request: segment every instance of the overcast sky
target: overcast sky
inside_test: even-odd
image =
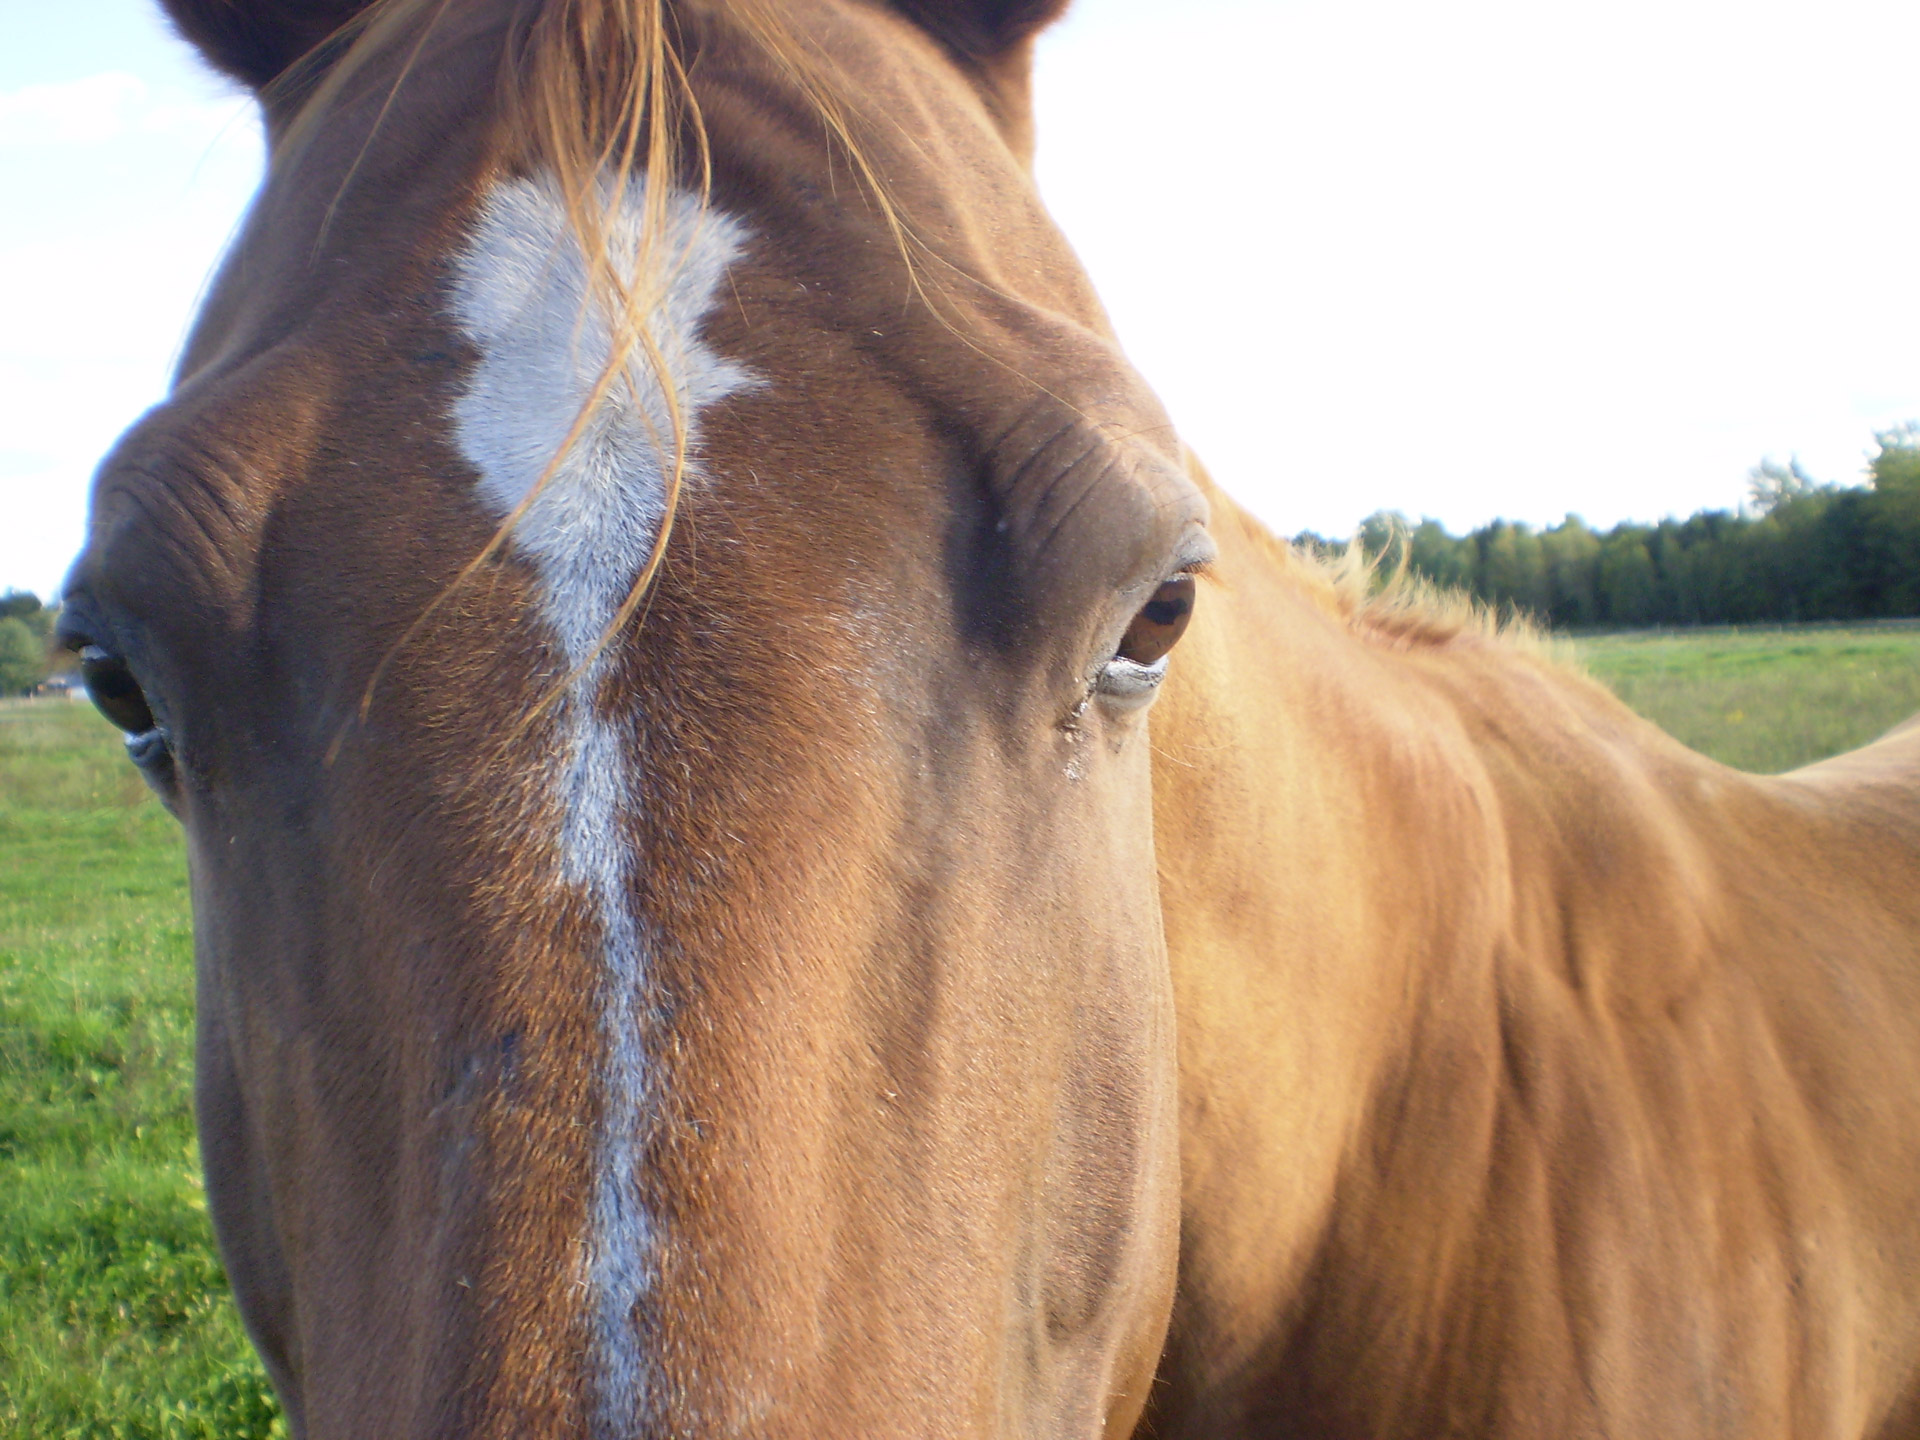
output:
[[[1499,515],[1547,523],[1572,510],[1599,524],[1737,504],[1754,461],[1796,453],[1821,478],[1858,479],[1874,430],[1920,416],[1920,198],[1910,64],[1920,49],[1920,7],[1866,0],[1787,5],[1741,0],[1611,0],[1605,5],[1453,0],[1086,0],[1043,44],[1039,71],[1040,183],[1103,291],[1129,350],[1219,478],[1277,529],[1344,533],[1379,507],[1438,516],[1458,531]],[[50,591],[79,542],[88,473],[117,433],[159,396],[193,298],[257,177],[260,141],[248,107],[166,35],[147,0],[0,0],[0,583]]]

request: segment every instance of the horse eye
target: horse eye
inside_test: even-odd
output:
[[[144,734],[155,729],[155,721],[143,692],[125,662],[97,645],[87,644],[79,650],[79,669],[90,698],[99,711],[113,724],[130,735]]]
[[[1119,657],[1141,666],[1152,666],[1168,654],[1184,633],[1193,612],[1196,588],[1194,576],[1183,574],[1174,577],[1161,584],[1127,629],[1117,650]]]

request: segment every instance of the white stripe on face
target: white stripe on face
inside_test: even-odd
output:
[[[596,710],[606,663],[595,651],[656,542],[675,450],[675,405],[643,349],[595,405],[579,435],[513,527],[513,544],[536,568],[544,594],[544,613],[571,667],[584,667],[559,710],[565,746],[553,777],[560,814],[559,878],[589,899],[602,934],[601,1022],[606,1049],[598,1164],[586,1251],[595,1307],[599,1427],[609,1437],[633,1433],[648,1401],[648,1363],[638,1344],[636,1309],[652,1282],[654,1234],[637,1188],[648,1077],[641,1027],[648,977],[648,936],[632,904],[632,858],[621,835],[621,815],[641,797],[629,720]],[[520,178],[496,185],[479,210],[471,242],[457,262],[453,312],[480,356],[454,414],[457,442],[479,474],[478,497],[498,520],[526,501],[586,407],[613,353],[609,317],[590,293],[588,266],[555,184]],[[664,232],[643,244],[645,187],[635,182],[608,223],[609,248],[629,284],[643,256],[651,273],[667,277],[647,316],[647,332],[669,375],[690,454],[703,407],[755,383],[748,372],[716,355],[700,337],[727,269],[744,248],[744,227],[681,193],[668,196]]]
[[[589,303],[588,267],[557,188],[550,181],[512,180],[495,187],[481,209],[472,242],[458,263],[455,314],[482,356],[455,411],[459,444],[480,475],[479,494],[491,511],[502,518],[522,502],[553,460],[611,359],[611,328],[602,305]],[[580,436],[514,530],[514,545],[534,560],[547,587],[549,616],[574,665],[584,661],[628,591],[661,523],[674,434],[673,407],[659,377],[641,352],[597,406]],[[728,267],[741,254],[746,232],[735,222],[679,192],[668,198],[665,233],[644,245],[644,186],[634,181],[608,225],[609,248],[629,284],[642,254],[665,280],[647,318],[647,331],[674,383],[690,446],[701,408],[753,383],[748,373],[708,349],[699,335]]]

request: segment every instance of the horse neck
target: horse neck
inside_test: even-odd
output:
[[[1416,968],[1421,939],[1445,929],[1464,899],[1458,855],[1412,844],[1414,833],[1431,828],[1408,776],[1438,778],[1447,758],[1433,754],[1417,719],[1395,714],[1376,692],[1379,665],[1320,587],[1230,503],[1216,495],[1213,531],[1221,551],[1154,717],[1156,839],[1164,915],[1182,1036],[1183,1160],[1187,1190],[1245,1191],[1237,1205],[1222,1193],[1215,1208],[1264,1214],[1278,1243],[1260,1261],[1286,1274],[1304,1269],[1327,1223],[1349,1153],[1365,1128],[1379,1124],[1377,1100],[1396,1065],[1408,1063],[1421,1016],[1448,982],[1442,967]],[[1235,1161],[1233,1133],[1286,1157],[1283,1175]]]
[[[1214,497],[1220,562],[1154,714],[1156,843],[1181,1042],[1183,1250],[1167,1389],[1169,1410],[1219,1408],[1194,1433],[1238,1424],[1226,1394],[1251,1375],[1299,1400],[1339,1393],[1366,1433],[1435,1433],[1438,1396],[1487,1403],[1500,1368],[1475,1363],[1480,1344],[1527,1345],[1575,1290],[1598,1326],[1607,1294],[1636,1297],[1622,1314],[1667,1316],[1673,1345],[1712,1328],[1672,1295],[1710,1295],[1724,1255],[1754,1243],[1738,1219],[1789,1207],[1788,1227],[1826,1223],[1819,1183],[1782,1198],[1769,1154],[1826,1154],[1808,1173],[1866,1175],[1860,1194],[1900,1196],[1872,1219],[1882,1233],[1909,1233],[1907,1176],[1920,1151],[1909,1106],[1858,1106],[1853,1096],[1920,1093],[1920,1011],[1913,1006],[1913,935],[1920,932],[1920,722],[1854,754],[1777,779],[1741,775],[1687,751],[1581,676],[1478,630],[1371,625],[1221,498]],[[1703,1230],[1683,1197],[1719,1195],[1731,1231]],[[1861,1303],[1909,1315],[1907,1269],[1893,1286]],[[1648,1263],[1628,1274],[1610,1240],[1624,1234]],[[1722,1140],[1753,1134],[1757,1115],[1773,1127],[1764,1145]]]
[[[1354,1333],[1398,1382],[1430,1362],[1420,1350],[1488,1300],[1485,1277],[1526,1284],[1495,1252],[1549,1212],[1527,1199],[1544,1166],[1629,1164],[1603,1130],[1639,1122],[1648,1133],[1734,1134],[1754,1092],[1778,1094],[1783,1115],[1801,1104],[1795,1074],[1849,1072],[1860,1053],[1920,1055],[1920,1023],[1897,997],[1910,986],[1912,925],[1920,925],[1920,726],[1786,779],[1745,777],[1685,750],[1579,674],[1469,625],[1373,623],[1216,494],[1217,571],[1154,716],[1156,844],[1181,1040],[1182,1160],[1187,1209],[1180,1339],[1219,1365],[1250,1362],[1242,1335]],[[1808,935],[1847,936],[1849,984],[1874,997],[1876,1042],[1808,1015],[1836,1001]],[[1710,1183],[1681,1149],[1660,1151],[1676,1191]],[[1635,1215],[1633,1185],[1594,1185],[1587,1204]],[[1381,1294],[1392,1294],[1406,1344],[1379,1334]]]
[[[1396,1268],[1395,1287],[1417,1276],[1439,1306],[1487,1198],[1502,1088],[1511,1082],[1513,1026],[1587,988],[1632,988],[1648,1006],[1684,987],[1728,898],[1718,858],[1660,796],[1705,767],[1589,682],[1472,625],[1369,623],[1320,576],[1215,495],[1219,565],[1154,718],[1156,839],[1182,1042],[1183,1165],[1189,1202],[1257,1216],[1262,1238],[1196,1229],[1189,1273],[1272,1295],[1303,1288],[1333,1248]],[[1422,1206],[1420,1233],[1394,1253],[1359,1233],[1391,1219],[1412,1197]],[[1659,943],[1639,945],[1621,925],[1659,930]],[[1271,1163],[1247,1163],[1254,1139]]]

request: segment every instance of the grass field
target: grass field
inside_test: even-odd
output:
[[[1580,662],[1632,706],[1687,744],[1737,768],[1770,774],[1785,770],[1864,744],[1920,710],[1920,626],[1637,633],[1579,638],[1572,643]]]
[[[190,1121],[191,962],[184,864],[177,831],[122,758],[116,734],[87,707],[63,702],[0,702],[0,1289],[0,1435],[88,1440],[238,1440],[284,1433],[261,1373],[244,1342],[212,1250]],[[1573,642],[1582,663],[1686,742],[1744,768],[1780,770],[1862,742],[1920,708],[1920,628],[1607,636]]]
[[[276,1408],[237,1321],[211,1247],[190,1110],[192,981],[184,857],[177,830],[122,756],[117,734],[85,704],[0,701],[0,1436],[92,1440],[219,1440],[275,1434]]]

